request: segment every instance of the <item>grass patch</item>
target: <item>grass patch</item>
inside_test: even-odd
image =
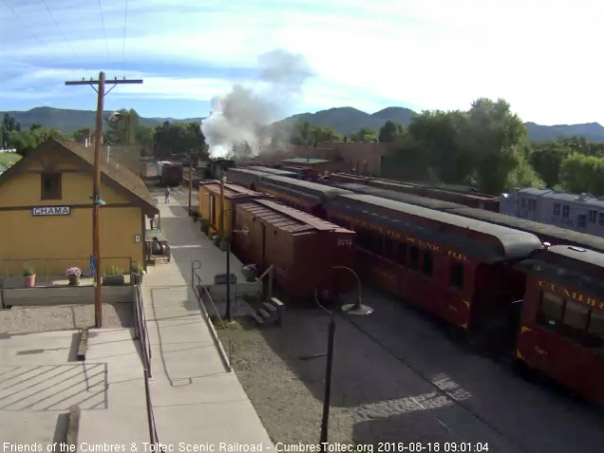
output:
[[[212,318],[212,323],[214,327],[217,331],[224,330],[237,330],[244,330],[244,328],[242,324],[238,321],[233,320],[230,323],[225,320],[224,319],[224,324],[225,328],[223,327],[223,323],[222,323],[217,319]]]

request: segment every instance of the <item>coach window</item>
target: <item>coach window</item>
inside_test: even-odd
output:
[[[450,269],[450,285],[459,289],[464,289],[464,264],[457,262],[452,262]]]
[[[522,210],[525,210],[526,208],[526,202],[527,200],[523,198],[521,201],[521,206]]]
[[[555,203],[553,207],[553,215],[556,216],[560,216],[560,205],[559,203]]]
[[[384,254],[383,245],[383,239],[382,235],[374,231],[371,231],[371,250],[372,252],[381,256]]]
[[[420,255],[418,246],[412,245],[411,244],[410,248],[409,267],[414,270],[418,270],[419,268],[419,259]]]
[[[580,305],[573,301],[567,299],[564,310],[563,320],[562,322],[563,334],[570,337],[579,339],[584,335],[587,325],[589,310],[586,305]]]
[[[384,240],[384,257],[391,259],[393,258],[395,251],[394,252],[395,245],[393,240],[389,237],[385,237]]]
[[[589,222],[592,223],[596,223],[597,217],[597,211],[595,210],[589,210],[588,212],[589,218]]]
[[[407,261],[406,262],[407,245],[404,243],[398,243],[397,246],[397,251],[396,260],[398,264],[405,266]]]
[[[604,344],[604,311],[592,311],[589,322],[588,333],[588,346],[599,348],[603,348]],[[604,349],[601,350],[604,352]]]
[[[540,324],[547,327],[555,329],[558,325],[562,316],[564,299],[560,296],[550,292],[542,292],[541,297],[541,303],[540,310],[537,321]]]
[[[425,275],[430,276],[432,275],[433,271],[433,254],[430,250],[425,250],[423,254],[422,267],[422,271]]]
[[[599,223],[600,225],[604,225],[604,213],[600,213],[599,216]]]
[[[586,216],[584,215],[579,215],[578,218],[578,226],[581,228],[585,228],[586,226]]]

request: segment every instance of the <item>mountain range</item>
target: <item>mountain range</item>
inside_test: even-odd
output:
[[[388,119],[407,127],[416,113],[410,109],[399,107],[389,107],[372,114],[367,113],[352,107],[338,107],[311,113],[296,114],[274,124],[290,124],[295,121],[307,121],[311,124],[329,126],[340,133],[346,135],[364,128],[378,130]],[[45,127],[57,129],[70,133],[82,128],[94,128],[95,120],[95,111],[59,109],[50,107],[38,107],[27,111],[14,111],[0,112],[0,116],[7,113],[14,117],[21,125],[22,129],[27,129],[33,124],[38,123]],[[529,141],[539,141],[554,140],[561,137],[582,136],[593,142],[604,142],[604,127],[598,123],[590,123],[567,125],[544,126],[531,122],[526,122]],[[151,127],[159,125],[167,121],[200,122],[203,118],[194,118],[180,119],[155,117],[151,118],[140,117],[140,123]],[[112,112],[104,112],[107,117]]]

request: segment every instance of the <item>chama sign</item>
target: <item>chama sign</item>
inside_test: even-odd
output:
[[[36,207],[32,208],[33,216],[66,216],[70,215],[70,207],[66,206],[50,206],[46,207]]]

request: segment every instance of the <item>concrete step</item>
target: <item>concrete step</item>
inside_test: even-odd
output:
[[[251,313],[250,316],[258,325],[263,325],[264,323],[264,319],[255,313]]]
[[[285,308],[285,307],[284,303],[279,300],[279,299],[275,297],[271,297],[270,302],[272,305],[276,307],[281,309]]]
[[[262,307],[271,313],[275,313],[277,312],[277,308],[272,304],[268,302],[264,302],[262,305]]]
[[[261,308],[257,310],[257,311],[263,318],[267,320],[271,318],[272,317],[271,313],[270,313],[266,310],[262,308]]]

